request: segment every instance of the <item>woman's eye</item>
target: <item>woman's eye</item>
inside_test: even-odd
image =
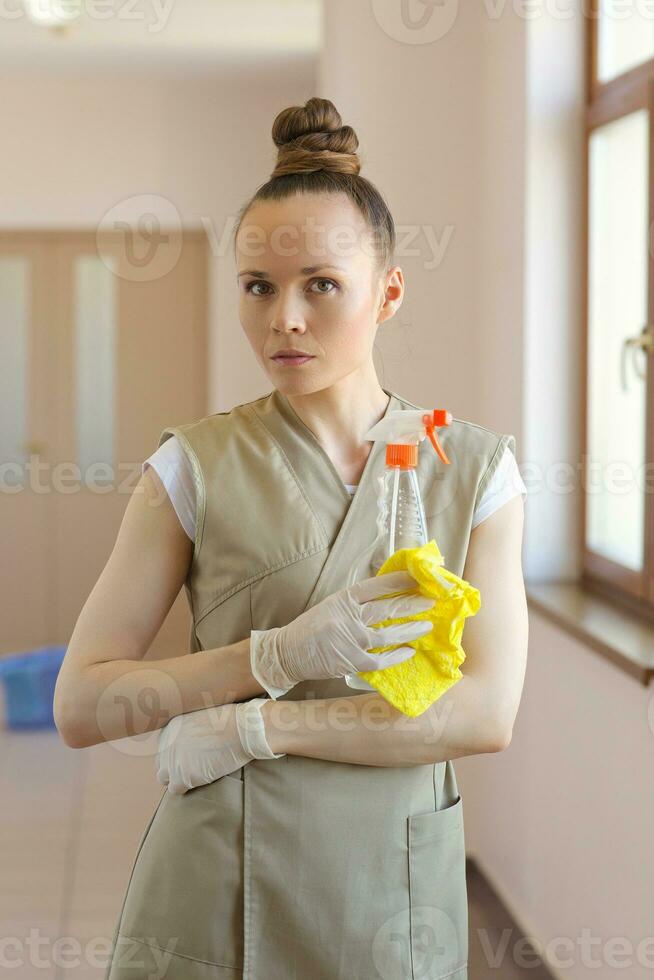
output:
[[[328,284],[333,287],[333,289],[327,290],[319,289],[318,292],[326,293],[330,293],[337,288],[336,284],[332,280],[326,279],[319,279],[315,281],[315,284]]]
[[[252,281],[246,285],[246,292],[251,293],[256,296],[266,295],[264,294],[266,293],[254,292],[254,287],[258,286],[262,286],[266,287],[268,285],[261,281]]]

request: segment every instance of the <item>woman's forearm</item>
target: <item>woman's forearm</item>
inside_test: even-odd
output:
[[[230,645],[158,661],[112,660],[93,664],[81,670],[73,677],[60,677],[55,698],[55,719],[60,733],[68,745],[78,748],[157,730],[165,726],[174,716],[210,706],[240,701],[267,694],[251,674],[249,637]]]
[[[297,701],[289,700],[268,700],[263,707],[267,739],[273,751],[347,763],[381,766],[407,766],[445,761],[468,755],[496,751],[505,746],[495,714],[489,707],[489,699],[478,678],[466,675],[418,717],[411,718],[396,709],[377,693],[330,699]]]

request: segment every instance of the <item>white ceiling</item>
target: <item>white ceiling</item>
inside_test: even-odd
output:
[[[236,63],[250,62],[317,53],[321,41],[322,0],[81,0],[82,14],[61,32],[32,22],[22,6],[22,0],[0,0],[0,59],[3,69],[88,70],[95,68],[205,70]],[[65,11],[66,7],[67,0],[61,0]]]

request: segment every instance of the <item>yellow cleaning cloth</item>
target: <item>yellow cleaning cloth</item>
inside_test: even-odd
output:
[[[409,660],[377,671],[366,671],[357,673],[390,703],[407,716],[414,717],[421,714],[463,676],[459,667],[466,657],[460,642],[465,618],[476,613],[481,604],[479,591],[457,576],[443,567],[444,559],[434,539],[423,546],[398,550],[384,562],[377,575],[405,569],[418,582],[420,593],[438,599],[432,609],[407,617],[383,620],[379,625],[426,619],[434,622],[434,628],[425,636],[401,645],[413,646],[417,652]],[[368,652],[377,653],[396,648],[398,643],[390,646],[370,648]]]

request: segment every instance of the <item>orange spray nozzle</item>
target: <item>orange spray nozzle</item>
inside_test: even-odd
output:
[[[452,416],[449,411],[442,409],[434,409],[432,413],[424,413],[423,418],[426,433],[440,458],[445,463],[451,462],[447,457],[438,439],[436,431],[436,426],[446,426],[451,424],[452,420]]]
[[[428,411],[418,410],[393,410],[373,426],[366,434],[365,438],[371,440],[384,440],[387,445],[386,457],[387,465],[399,466],[403,468],[416,468],[418,447],[421,440],[428,436],[441,461],[445,463],[450,462],[439,441],[435,431],[437,427],[450,425],[453,420],[451,413],[444,409],[436,409]]]

